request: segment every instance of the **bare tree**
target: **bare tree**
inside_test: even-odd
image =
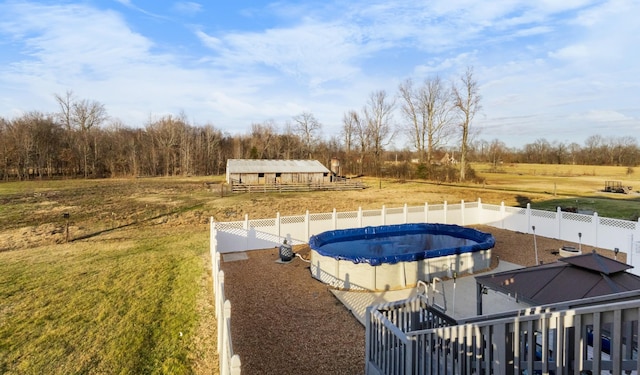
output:
[[[405,129],[409,135],[418,153],[420,162],[431,162],[434,150],[445,141],[449,134],[450,114],[451,108],[450,99],[451,95],[443,85],[441,80],[438,76],[434,78],[427,78],[421,87],[414,88],[412,80],[408,79],[399,85],[399,94],[402,101],[401,112],[405,118],[409,122]]]
[[[76,134],[80,144],[83,164],[82,167],[85,179],[89,174],[89,159],[92,155],[92,170],[95,171],[95,164],[97,160],[98,150],[98,142],[96,141],[95,134],[92,134],[93,130],[101,125],[108,117],[107,112],[103,104],[96,101],[84,100],[76,100],[71,91],[67,91],[65,96],[56,94],[55,98],[59,105],[61,110],[59,117],[67,130],[72,134]],[[72,143],[74,138],[71,138]]]
[[[351,110],[343,114],[343,124],[341,133],[343,138],[346,162],[347,163],[346,168],[352,173],[351,158],[351,153],[354,147],[357,138],[357,134],[359,126],[359,117],[356,111]]]
[[[251,125],[251,149],[255,151],[255,159],[275,159],[277,156],[278,148],[273,146],[277,143],[277,125],[273,120],[269,120],[262,123],[255,123]]]
[[[381,167],[382,155],[384,149],[391,141],[395,133],[391,125],[393,109],[395,105],[394,102],[389,100],[385,91],[383,90],[371,93],[367,104],[363,109],[368,135],[370,141],[371,151],[373,155],[376,171],[379,172]]]
[[[465,182],[466,178],[467,156],[471,123],[475,115],[480,109],[480,97],[478,84],[473,75],[473,70],[470,66],[460,79],[460,87],[456,84],[452,84],[453,103],[458,115],[458,125],[460,128],[461,141],[460,148],[460,180]]]
[[[294,123],[293,129],[301,137],[305,150],[305,157],[311,158],[312,150],[317,137],[322,127],[322,126],[317,120],[311,112],[305,112],[293,117]]]

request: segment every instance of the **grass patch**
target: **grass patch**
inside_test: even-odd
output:
[[[57,374],[80,373],[153,373],[186,374],[193,373],[193,341],[198,329],[199,313],[197,304],[203,285],[201,280],[206,272],[208,243],[207,232],[192,233],[165,231],[161,235],[148,227],[144,232],[136,231],[134,238],[120,238],[100,243],[84,242],[10,252],[0,253],[3,271],[0,275],[0,373],[42,373]]]

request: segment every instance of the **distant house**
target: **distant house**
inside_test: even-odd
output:
[[[309,183],[319,184],[330,183],[332,174],[330,170],[316,160],[260,160],[238,159],[230,159],[227,161],[226,176],[226,182],[230,184],[247,184],[251,185],[266,184]]]

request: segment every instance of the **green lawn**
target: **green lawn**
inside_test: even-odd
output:
[[[0,253],[0,279],[0,374],[61,374],[80,373],[139,374],[148,373],[191,374],[205,360],[211,360],[210,352],[216,337],[207,344],[198,343],[196,337],[202,328],[198,300],[208,298],[206,289],[211,287],[205,279],[210,266],[208,259],[208,231],[185,232],[149,227],[142,230],[122,231],[97,241],[72,243]]]

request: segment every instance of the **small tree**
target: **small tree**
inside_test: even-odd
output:
[[[473,70],[470,66],[460,79],[460,85],[452,84],[452,90],[454,107],[457,111],[458,117],[458,124],[461,133],[460,160],[460,181],[466,181],[467,155],[469,144],[470,126],[475,115],[480,109],[480,97],[478,84],[473,75]]]

